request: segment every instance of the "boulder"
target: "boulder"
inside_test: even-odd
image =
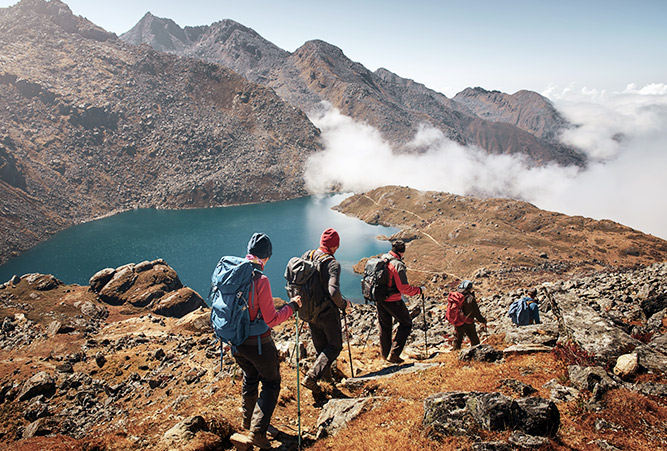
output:
[[[197,432],[204,431],[208,431],[208,427],[203,417],[196,415],[188,418],[178,423],[165,432],[161,440],[171,448],[176,448],[185,444],[192,440]]]
[[[59,286],[63,285],[63,282],[57,279],[52,275],[34,274],[30,274],[24,277],[24,281],[25,279],[32,287],[34,289],[38,291],[48,291],[53,289]]]
[[[626,379],[634,375],[638,370],[639,366],[638,357],[636,353],[626,354],[619,357],[613,370],[614,374],[618,376],[623,379]]]
[[[534,397],[516,399],[512,407],[512,417],[515,427],[533,436],[547,436],[552,437],[556,435],[560,425],[560,414],[558,409],[554,402],[542,398]]]
[[[21,401],[27,400],[39,395],[52,396],[55,391],[55,380],[52,376],[45,372],[38,372],[27,380],[24,383],[20,392],[17,398]]]
[[[606,390],[617,386],[617,384],[607,373],[602,367],[584,367],[577,365],[572,365],[568,367],[568,374],[571,382],[579,391],[588,391],[592,392],[597,386]]]
[[[362,413],[384,402],[388,398],[353,398],[349,399],[332,399],[324,405],[317,421],[318,428],[317,435],[318,439],[334,435],[348,423]]]
[[[179,318],[200,308],[207,307],[202,297],[196,292],[190,288],[184,287],[160,300],[152,310],[156,314],[171,317],[175,317]]]
[[[469,411],[476,423],[484,429],[493,431],[504,430],[512,426],[513,421],[511,412],[512,408],[513,400],[505,395],[498,393],[480,393],[468,397],[465,408]]]
[[[111,268],[106,268],[99,271],[92,276],[89,281],[89,285],[91,290],[96,293],[99,293],[102,289],[113,277],[115,273],[115,269]]]
[[[499,393],[461,392],[448,392],[434,395],[424,399],[424,410],[423,425],[426,431],[426,435],[435,439],[449,435],[465,435],[476,436],[480,428],[488,430],[498,430],[517,429],[531,435],[548,436],[554,436],[560,425],[560,414],[557,407],[552,401],[535,397],[522,398],[514,400]]]
[[[210,314],[210,309],[202,307],[200,307],[195,310],[185,315],[176,322],[175,326],[178,328],[182,328],[198,334],[211,333]]]
[[[50,417],[42,417],[31,423],[26,427],[24,431],[22,436],[24,439],[37,436],[42,436],[49,435],[57,431],[58,424],[56,420]]]
[[[473,360],[483,362],[496,362],[502,360],[503,356],[503,352],[496,349],[489,345],[481,344],[461,351],[459,357],[460,360],[467,361]]]

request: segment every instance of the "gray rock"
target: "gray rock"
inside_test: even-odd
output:
[[[424,400],[424,415],[422,423],[429,438],[437,439],[442,436],[459,435],[467,435],[469,426],[472,422],[472,416],[467,407],[467,401],[471,394],[470,392],[445,392],[430,396]]]
[[[472,445],[473,451],[513,451],[513,448],[508,445],[507,443],[503,442],[477,442]]]
[[[470,413],[478,425],[487,430],[504,430],[513,426],[512,409],[513,399],[499,393],[477,393],[468,397],[466,403],[466,408]]]
[[[197,432],[202,431],[207,431],[208,427],[203,417],[198,415],[186,419],[178,423],[164,433],[161,441],[171,447],[176,447],[181,446],[192,440]]]
[[[32,398],[39,395],[51,396],[55,390],[55,382],[54,377],[45,372],[39,372],[34,375],[26,381],[25,381],[21,390],[18,396],[19,400],[22,401]]]
[[[317,439],[335,435],[339,430],[343,428],[352,420],[365,411],[369,410],[387,400],[389,398],[355,398],[353,399],[332,399],[324,405],[317,421]]]
[[[539,448],[550,444],[550,440],[545,437],[538,437],[527,434],[520,431],[514,431],[510,436],[508,440],[510,444],[511,444],[520,449],[528,449]]]
[[[24,431],[22,435],[24,439],[36,436],[43,436],[51,434],[57,431],[58,423],[52,418],[48,417],[44,417],[38,419],[27,426]]]
[[[496,349],[489,345],[482,344],[460,351],[459,359],[465,361],[469,361],[473,360],[483,362],[496,362],[502,360],[503,356],[503,352]]]
[[[603,368],[599,367],[583,367],[576,365],[572,365],[568,367],[568,372],[570,380],[577,389],[583,391],[593,391],[597,385],[605,389],[616,387],[617,383],[609,376]]]
[[[96,293],[99,293],[106,284],[111,280],[115,273],[115,268],[106,268],[99,271],[92,276],[89,281],[89,285],[91,290]]]
[[[560,425],[560,414],[558,409],[554,402],[541,398],[531,397],[514,400],[512,416],[515,422],[515,426],[528,434],[535,436],[555,436]]]

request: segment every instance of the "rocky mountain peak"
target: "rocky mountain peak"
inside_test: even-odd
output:
[[[556,142],[560,131],[567,126],[567,122],[548,99],[536,92],[524,90],[519,91],[511,95],[497,91],[488,91],[480,87],[466,89],[454,96],[453,100],[466,108],[473,114],[481,118],[494,122],[511,124],[549,142]]]
[[[132,44],[137,45],[143,43],[147,43],[156,50],[167,52],[177,50],[181,50],[187,46],[189,41],[184,30],[172,20],[156,17],[151,12],[147,12],[137,24],[130,30],[123,35],[123,40]]]
[[[59,0],[53,0],[49,1],[41,0],[23,0],[15,5],[5,10],[5,18],[2,25],[13,25],[14,28],[21,28],[27,26],[30,21],[30,17],[35,15],[46,16],[50,22],[58,26],[67,33],[78,34],[85,38],[101,41],[105,41],[116,37],[115,34],[109,32],[80,16],[75,16],[67,5]]]

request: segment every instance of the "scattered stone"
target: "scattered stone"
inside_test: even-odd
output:
[[[363,412],[375,407],[389,398],[354,398],[352,399],[332,399],[324,405],[317,421],[317,439],[335,435],[339,430],[343,428],[352,420]]]
[[[613,370],[614,374],[618,376],[623,379],[627,379],[637,373],[639,367],[638,358],[637,354],[633,353],[631,354],[626,354],[619,357],[615,366]]]
[[[489,345],[481,344],[473,347],[465,349],[460,352],[459,359],[463,361],[469,361],[473,360],[483,362],[496,362],[502,360],[503,356],[503,352],[496,349]]]
[[[190,417],[178,423],[164,433],[161,441],[171,447],[183,446],[192,440],[197,432],[204,431],[208,431],[208,427],[203,417],[198,415],[196,416]]]
[[[18,399],[21,401],[27,400],[39,395],[50,396],[54,394],[55,390],[55,382],[54,377],[45,372],[38,372],[26,381],[18,395]]]

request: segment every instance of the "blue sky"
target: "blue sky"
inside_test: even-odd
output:
[[[206,25],[229,17],[251,28],[283,49],[293,51],[310,39],[321,39],[341,48],[348,57],[372,70],[382,67],[451,96],[467,87],[480,86],[486,89],[513,93],[522,88],[542,92],[550,86],[564,87],[572,84],[591,89],[621,91],[630,83],[638,85],[667,82],[667,0],[637,0],[633,2],[610,0],[566,0],[551,2],[509,0],[427,1],[301,1],[154,0],[118,0],[106,2],[86,0],[65,1],[74,12],[117,34],[127,31],[148,11],[159,17],[171,18],[180,25]],[[0,8],[15,4],[16,0],[0,0]]]

